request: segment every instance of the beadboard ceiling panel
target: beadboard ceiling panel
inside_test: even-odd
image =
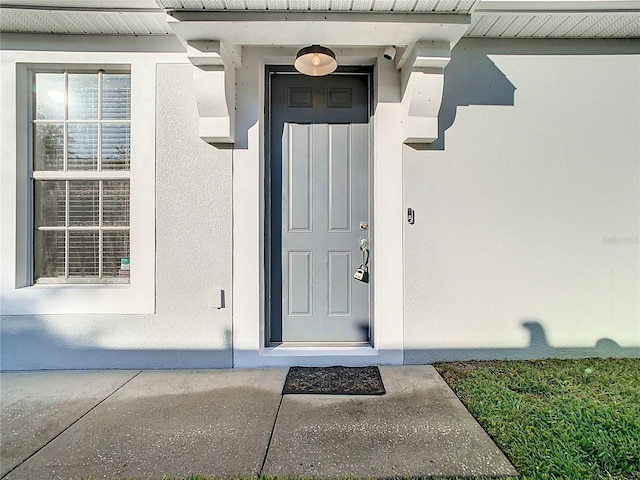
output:
[[[465,36],[470,37],[505,38],[640,38],[640,13],[622,12],[611,13],[565,14],[535,13],[490,13],[478,12],[473,15],[471,25]]]
[[[5,32],[35,33],[78,34],[113,35],[163,35],[173,33],[165,20],[165,15],[162,11],[154,12],[101,12],[74,10],[47,10],[35,9],[1,8],[0,13],[0,31]]]
[[[599,8],[571,10],[567,6],[578,5],[579,0],[563,1],[547,0],[546,5],[557,4],[558,10],[524,9],[531,5],[544,6],[545,2],[526,2],[518,0],[270,0],[158,0],[155,8],[150,8],[149,0],[129,0],[129,9],[120,9],[122,0],[106,0],[100,4],[102,8],[91,8],[96,3],[78,0],[38,0],[15,2],[0,0],[0,32],[114,35],[162,35],[173,34],[162,9],[198,11],[286,11],[303,12],[308,11],[405,13],[409,12],[441,14],[471,14],[471,26],[464,36],[495,38],[640,38],[640,8],[631,8],[637,3],[629,1],[615,1],[611,3],[581,1],[580,6],[594,5]],[[602,9],[603,5],[622,7],[614,10]]]
[[[413,11],[418,12],[463,13],[469,13],[470,9],[476,4],[478,0],[268,0],[264,1],[256,0],[156,0],[164,8],[178,10],[264,10],[266,2],[268,10],[293,11],[355,11],[406,12]]]

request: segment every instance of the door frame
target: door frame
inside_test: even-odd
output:
[[[375,332],[373,295],[374,287],[374,279],[372,274],[369,283],[369,341],[365,342],[293,342],[271,341],[271,329],[273,320],[271,317],[273,296],[271,281],[272,266],[271,255],[272,249],[271,226],[271,167],[272,163],[271,152],[271,88],[272,78],[274,74],[297,75],[302,75],[291,66],[277,65],[265,65],[264,76],[265,81],[264,90],[265,103],[264,107],[265,117],[264,140],[264,244],[264,287],[265,291],[264,302],[265,321],[264,330],[264,347],[272,347],[283,345],[308,346],[352,346],[373,345]],[[364,76],[367,80],[367,111],[369,136],[368,157],[368,188],[369,232],[370,246],[376,248],[372,241],[374,236],[373,185],[373,145],[374,69],[374,65],[357,65],[355,66],[342,66],[330,75],[345,76]],[[374,270],[373,255],[369,262],[370,269]],[[277,300],[281,302],[281,295]]]
[[[242,64],[236,70],[236,140],[228,157],[233,165],[233,216],[229,221],[232,226],[233,257],[231,266],[233,282],[231,292],[225,292],[225,300],[232,310],[231,328],[220,332],[221,343],[228,339],[233,351],[234,368],[281,367],[295,365],[321,366],[325,365],[401,365],[404,357],[404,320],[403,229],[405,218],[402,195],[403,113],[400,74],[394,63],[383,57],[384,47],[338,48],[334,50],[340,64],[374,65],[373,148],[371,153],[373,182],[371,196],[375,213],[375,234],[371,241],[377,245],[371,256],[377,268],[372,274],[375,285],[370,294],[374,312],[373,329],[373,345],[352,347],[314,346],[297,347],[281,345],[273,347],[266,347],[265,276],[264,244],[265,160],[264,130],[266,126],[265,109],[265,65],[290,66],[300,46],[242,46]]]

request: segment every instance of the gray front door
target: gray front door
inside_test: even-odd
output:
[[[369,284],[354,279],[353,274],[362,262],[361,244],[364,239],[370,249],[369,162],[369,74],[335,74],[327,77],[315,78],[288,73],[272,73],[270,77],[271,111],[271,160],[270,189],[271,215],[270,336],[272,342],[367,342],[370,336],[370,317]]]

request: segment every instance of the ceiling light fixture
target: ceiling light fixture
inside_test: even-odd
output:
[[[317,45],[314,45],[304,48],[298,51],[294,65],[297,71],[309,76],[322,76],[327,75],[335,71],[338,65],[333,51],[328,48]]]

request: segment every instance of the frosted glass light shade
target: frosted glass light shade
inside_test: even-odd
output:
[[[317,45],[313,45],[305,48],[298,51],[294,65],[297,71],[306,75],[313,76],[322,76],[327,75],[335,71],[338,65],[333,51],[328,48]]]

